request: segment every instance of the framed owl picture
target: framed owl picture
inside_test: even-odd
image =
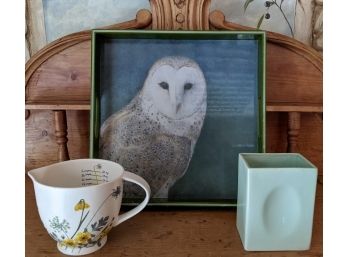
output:
[[[149,183],[152,193],[150,205],[175,206],[232,206],[236,205],[238,182],[238,153],[265,152],[265,33],[260,31],[159,31],[137,30],[93,30],[92,35],[92,77],[90,131],[90,157],[110,160],[119,163],[128,171],[138,174]],[[123,190],[125,204],[136,204],[142,200],[143,194],[141,189],[125,182]]]

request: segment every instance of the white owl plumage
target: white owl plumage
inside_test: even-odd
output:
[[[202,71],[197,63],[191,59],[180,56],[167,56],[156,61],[149,71],[143,87],[128,105],[108,118],[101,126],[100,133],[99,154],[100,158],[107,159],[120,163],[126,170],[136,173],[149,182],[154,198],[167,198],[170,187],[185,174],[193,154],[194,147],[200,134],[207,108],[206,97],[206,82]],[[137,188],[128,186],[124,190],[127,197],[139,196]]]

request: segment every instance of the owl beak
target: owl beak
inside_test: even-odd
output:
[[[172,90],[173,90],[170,95],[170,99],[172,108],[174,114],[177,114],[181,108],[182,106],[182,97],[181,92],[177,92],[176,88],[174,87]],[[169,89],[171,90],[171,88]]]
[[[182,105],[180,101],[179,104],[176,100],[173,104],[172,102],[172,109],[175,114],[177,114],[179,111]]]
[[[177,114],[181,108],[182,106],[182,96],[179,94],[178,94],[175,99],[174,106],[172,107],[175,107],[175,113]]]
[[[177,103],[179,104],[176,104],[176,112],[177,114],[181,106],[181,103]]]

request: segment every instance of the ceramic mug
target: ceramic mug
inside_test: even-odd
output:
[[[40,217],[44,225],[51,237],[57,241],[57,247],[62,253],[70,255],[82,255],[91,253],[101,248],[107,242],[107,234],[112,227],[116,226],[140,212],[148,203],[150,196],[150,188],[147,182],[140,177],[132,173],[125,171],[121,165],[111,161],[96,159],[81,159],[62,162],[30,171],[28,173],[34,184],[36,201]],[[123,180],[135,183],[143,188],[146,194],[145,199],[136,207],[125,213],[119,215],[119,212],[122,200],[123,184]]]

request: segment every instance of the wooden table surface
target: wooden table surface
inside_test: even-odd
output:
[[[236,228],[236,209],[223,209],[177,210],[173,209],[165,210],[146,210],[115,228],[108,234],[108,241],[102,249],[87,256],[100,256],[107,257],[111,256],[150,257],[172,256],[179,257],[193,257],[250,256],[284,257],[293,256],[323,256],[323,214],[322,194],[323,188],[322,183],[318,183],[311,249],[307,251],[293,252],[248,252],[244,250]],[[56,242],[48,234],[44,228],[38,215],[32,182],[26,175],[26,257],[65,256],[56,249]]]

